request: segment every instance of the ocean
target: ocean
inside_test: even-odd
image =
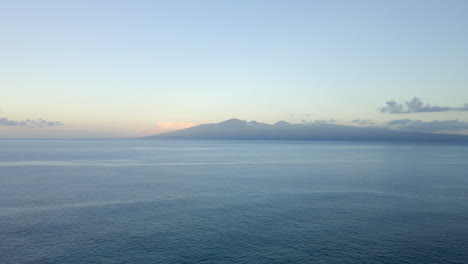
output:
[[[444,263],[468,263],[468,147],[451,144],[372,142],[336,142],[133,140],[0,140],[0,263],[206,263]]]

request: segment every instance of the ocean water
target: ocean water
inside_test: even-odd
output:
[[[436,144],[324,142],[209,141],[80,140],[0,140],[0,263],[300,263],[468,263],[468,146]]]

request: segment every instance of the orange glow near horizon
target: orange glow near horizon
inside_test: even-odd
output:
[[[158,134],[161,133],[172,131],[183,129],[191,127],[198,125],[198,124],[192,122],[180,121],[172,122],[174,121],[158,121],[152,129],[151,129],[153,132]]]

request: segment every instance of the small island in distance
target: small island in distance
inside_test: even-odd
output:
[[[252,121],[248,121],[237,119],[230,119],[219,123],[205,124],[183,129],[159,134],[145,137],[142,139],[202,139],[225,140],[280,140],[303,141],[392,141],[445,142],[453,142],[468,143],[468,135],[452,134],[432,133],[414,132],[395,130],[384,127],[376,126],[361,127],[317,122],[313,123],[293,124],[284,121],[280,121],[274,124],[269,124]]]

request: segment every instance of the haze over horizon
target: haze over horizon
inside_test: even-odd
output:
[[[122,138],[147,136],[209,123],[216,123],[233,118],[272,124],[281,120],[297,124],[320,123],[363,127],[376,126],[412,132],[468,134],[468,16],[468,1],[253,1],[75,1],[5,1],[0,9],[1,57],[0,72],[0,138]]]

